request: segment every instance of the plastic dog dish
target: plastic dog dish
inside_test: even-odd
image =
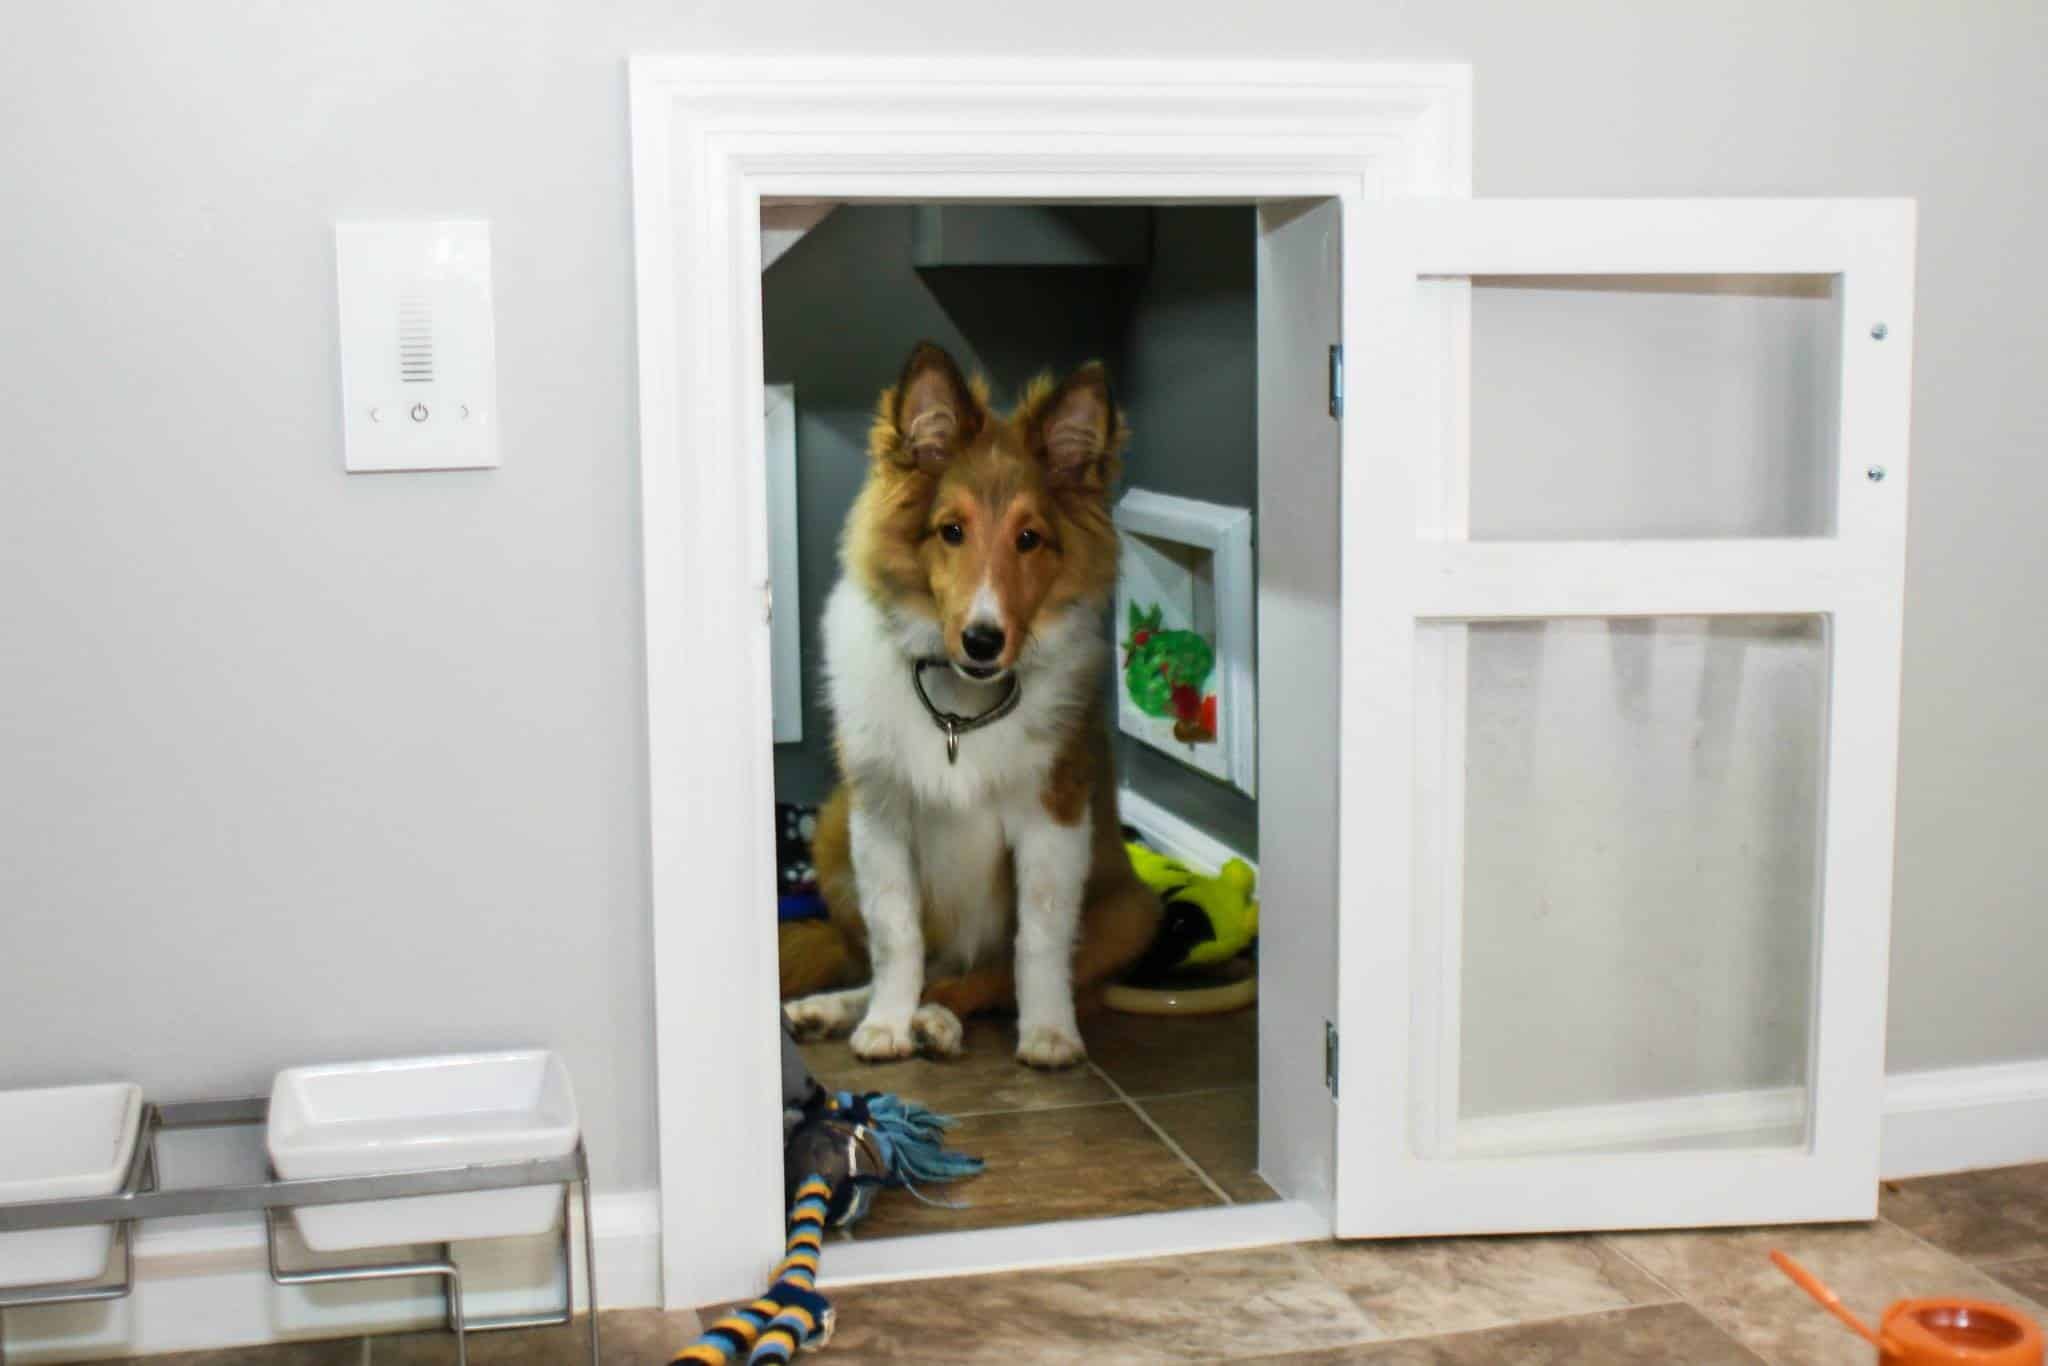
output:
[[[0,1092],[0,1204],[112,1195],[120,1191],[134,1155],[143,1110],[140,1086],[128,1083],[112,1083]],[[65,1283],[97,1279],[105,1272],[114,1239],[113,1224],[0,1234],[0,1287]]]
[[[561,1157],[573,1151],[579,1139],[578,1116],[569,1077],[558,1056],[544,1049],[292,1068],[279,1073],[272,1086],[266,1143],[275,1172],[284,1180],[380,1174]],[[295,1209],[292,1216],[307,1247],[315,1252],[546,1234],[559,1227],[563,1192],[556,1186],[415,1197]]]

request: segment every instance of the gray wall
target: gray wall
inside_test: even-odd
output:
[[[1123,393],[1133,431],[1125,482],[1131,486],[1252,510],[1257,506],[1257,366],[1254,251],[1255,211],[1247,206],[1208,206],[1159,211],[1155,216],[1152,262],[1133,305],[1122,357]],[[1255,859],[1257,854],[1257,807],[1250,797],[1130,738],[1119,735],[1119,762],[1124,783]]]
[[[1920,309],[1891,1059],[1898,1069],[2048,1056],[2048,927],[2034,813],[2048,773],[2038,702],[2048,691],[2048,636],[2033,628],[2047,586],[2048,360],[2039,244],[2048,239],[2048,135],[2038,106],[2048,10],[2023,4],[1816,0],[1798,6],[1292,0],[1188,15],[1165,0],[954,10],[938,25],[826,1],[431,6],[375,0],[292,7],[88,2],[17,8],[0,55],[0,187],[9,237],[0,272],[0,692],[0,1085],[127,1073],[166,1097],[256,1088],[284,1061],[521,1038],[567,1050],[606,1188],[648,1185],[654,1166],[628,145],[622,57],[629,52],[999,52],[1468,60],[1476,64],[1475,185],[1480,194],[1909,194],[1922,198]],[[344,479],[339,470],[330,224],[342,215],[480,213],[494,222],[505,467],[496,473]]]

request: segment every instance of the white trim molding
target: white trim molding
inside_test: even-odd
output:
[[[137,1231],[135,1289],[124,1301],[8,1310],[4,1316],[4,1360],[17,1365],[82,1361],[440,1327],[441,1303],[436,1283],[418,1279],[310,1287],[278,1287],[269,1278],[261,1219],[240,1216],[147,1223]],[[659,1200],[652,1189],[594,1197],[600,1308],[652,1307],[660,1297]],[[497,1239],[456,1245],[468,1311],[479,1316],[543,1311],[560,1305],[557,1239]],[[576,1207],[577,1303],[579,1314],[587,1302],[580,1252],[580,1206]]]
[[[1887,1077],[1880,1175],[1892,1179],[2048,1161],[2048,1058],[2004,1063],[1899,1073]]]
[[[1213,875],[1233,858],[1246,862],[1256,875],[1258,869],[1256,860],[1130,787],[1122,786],[1118,797],[1120,820],[1141,832],[1149,844],[1160,852],[1182,861],[1199,872]]]
[[[770,580],[767,608],[772,635],[773,737],[776,744],[797,743],[803,739],[799,539],[797,517],[797,396],[793,383],[766,385],[764,408],[764,433],[769,504]]]
[[[857,200],[975,200],[1177,202],[1342,201],[1347,215],[1370,200],[1469,193],[1470,69],[1464,65],[1092,61],[1067,59],[911,60],[717,56],[637,58],[631,63],[653,939],[666,1303],[682,1307],[751,1294],[782,1250],[779,1122],[766,1093],[702,1123],[705,1097],[729,1093],[732,1078],[776,1075],[773,804],[768,629],[760,604],[770,565],[763,462],[735,455],[762,449],[761,236],[763,208]],[[1078,1247],[1099,1235],[1070,1224],[1059,1240]],[[1320,1060],[1302,1057],[1304,1095]],[[1325,1137],[1315,1160],[1334,1162]]]

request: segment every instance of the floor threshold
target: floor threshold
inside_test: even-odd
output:
[[[1282,1201],[870,1240],[827,1240],[822,1261],[820,1288],[1076,1266],[1325,1239],[1331,1236],[1330,1216],[1305,1202]]]

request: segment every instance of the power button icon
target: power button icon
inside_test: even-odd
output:
[[[417,403],[408,411],[411,418],[416,424],[426,421],[429,416],[429,410],[424,404]]]

